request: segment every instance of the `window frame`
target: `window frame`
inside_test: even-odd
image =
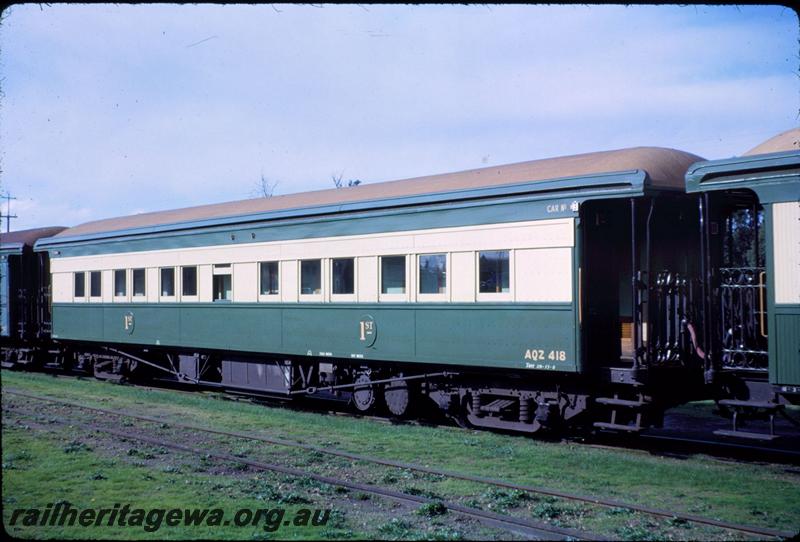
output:
[[[326,277],[326,270],[328,266],[326,263],[327,258],[309,258],[305,259],[299,259],[297,268],[298,276],[297,289],[298,287],[298,300],[302,301],[319,302],[324,301],[326,290],[326,286],[327,282]],[[303,262],[312,262],[314,261],[319,262],[320,276],[319,293],[302,294]]]
[[[177,300],[179,290],[178,277],[179,273],[175,271],[179,268],[176,266],[158,267],[158,298],[160,301],[173,302]],[[172,278],[173,285],[173,295],[163,295],[163,271],[171,268],[173,279]]]
[[[72,291],[72,295],[73,301],[81,301],[85,302],[88,298],[87,278],[88,274],[86,271],[73,271]],[[78,297],[76,290],[76,286],[78,283],[78,275],[82,275],[83,291],[83,295]]]
[[[234,301],[234,286],[233,267],[232,263],[227,263],[223,264],[212,264],[211,301],[214,303],[230,303]],[[216,293],[215,282],[217,276],[225,276],[229,277],[230,283],[230,298],[221,298],[219,299],[215,298]]]
[[[408,302],[413,288],[412,282],[411,267],[415,259],[411,256],[407,254],[387,254],[378,256],[378,296],[379,302]],[[383,258],[394,258],[404,258],[405,285],[404,283],[405,293],[383,293]]]
[[[416,254],[414,259],[415,263],[415,281],[414,290],[417,301],[424,302],[434,302],[449,301],[451,293],[452,272],[451,265],[451,252],[431,252],[429,253],[422,253]],[[423,256],[434,256],[437,255],[445,255],[445,291],[437,293],[424,293],[420,292],[421,283],[420,268],[420,261]]]
[[[112,289],[111,293],[113,302],[125,302],[129,300],[129,296],[130,290],[127,286],[130,284],[129,269],[123,269],[114,268],[112,271]],[[117,277],[117,272],[123,271],[125,278],[125,294],[121,296],[116,295]]]
[[[93,270],[88,272],[87,276],[88,278],[88,288],[87,295],[91,303],[92,302],[97,302],[102,301],[103,294],[102,289],[102,270]],[[99,277],[99,295],[93,295],[92,283],[92,279],[95,274]]]
[[[353,302],[357,300],[358,286],[358,257],[337,257],[335,258],[329,258],[329,262],[327,266],[329,268],[328,279],[330,291],[330,299],[334,302]],[[352,293],[334,293],[334,262],[337,260],[352,260],[353,285],[353,289]]]
[[[180,270],[179,277],[180,288],[175,292],[180,292],[180,296],[179,298],[181,302],[195,302],[199,301],[200,279],[199,274],[200,266],[196,264],[192,265],[183,265],[179,266]],[[195,271],[194,283],[195,294],[185,294],[184,289],[184,270],[189,268],[193,268]]]
[[[131,288],[130,289],[130,298],[138,300],[147,299],[147,268],[138,267],[130,269],[129,274]],[[136,271],[141,271],[143,276],[144,282],[144,289],[142,294],[135,294],[135,284],[134,277]]]
[[[257,277],[258,301],[279,301],[281,298],[282,289],[281,280],[282,279],[281,264],[281,260],[264,260],[258,262],[257,269]],[[277,293],[263,293],[261,288],[262,266],[265,264],[275,264],[277,268]]]
[[[487,249],[475,251],[474,255],[475,269],[475,279],[474,288],[476,301],[513,301],[515,293],[514,285],[515,281],[514,267],[515,267],[515,249]],[[480,292],[480,254],[483,252],[508,252],[509,272],[509,292]]]

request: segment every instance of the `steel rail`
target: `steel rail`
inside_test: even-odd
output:
[[[756,446],[740,443],[736,443],[714,440],[709,440],[697,438],[689,438],[677,436],[658,434],[645,434],[639,436],[646,440],[681,443],[697,445],[703,445],[711,447],[728,448],[751,452],[759,452],[771,454],[778,456],[783,455],[792,458],[800,458],[800,453],[785,449]]]
[[[773,448],[738,442],[667,435],[645,431],[639,434],[638,438],[643,441],[649,441],[653,444],[658,441],[708,446],[716,449],[712,452],[707,451],[703,453],[722,453],[722,450],[765,453],[774,458],[777,462],[788,461],[793,463],[800,460],[800,451],[781,448]],[[280,405],[304,412],[320,412],[330,415],[375,421],[379,423],[392,424],[398,423],[389,418],[374,415],[336,410],[292,403],[281,402]],[[255,404],[262,404],[274,405],[283,399],[272,395],[259,395],[253,392],[231,390],[220,387],[220,389],[204,390],[209,393],[221,394],[232,400],[247,400]],[[180,393],[196,395],[204,392],[180,389],[185,383],[159,379],[160,385],[135,384],[140,388],[159,391],[172,391]],[[607,447],[611,449],[622,449],[658,451],[659,450],[637,445],[628,440],[625,444],[594,444],[590,442],[580,442],[581,446],[598,447]],[[428,420],[403,419],[401,423],[408,423],[434,427],[451,426]],[[787,414],[784,410],[779,410],[780,414],[793,425],[800,427],[800,423]],[[735,456],[719,456],[739,460]],[[579,441],[569,440],[577,445]],[[72,376],[67,374],[63,378],[69,378]]]
[[[666,449],[654,447],[659,442],[708,446],[701,453],[712,455],[721,459],[727,458],[744,463],[750,462],[731,454],[735,451],[752,453],[759,452],[773,457],[772,462],[792,464],[800,460],[800,451],[783,448],[773,448],[720,440],[714,440],[668,435],[657,433],[643,432],[636,436],[642,443],[630,440],[619,443],[613,440],[599,445],[600,440],[594,441],[584,441],[568,435],[564,436],[565,441],[579,446],[617,450],[635,450],[657,452],[664,452]],[[368,415],[338,410],[332,410],[288,404],[289,408],[305,412],[319,412],[329,415],[373,421],[377,423],[392,424],[398,423],[389,418],[373,415]],[[426,420],[404,419],[400,423],[436,427],[451,427],[451,425]],[[235,397],[237,401],[241,398],[253,400],[254,404],[270,404],[262,399],[243,395]],[[150,387],[144,386],[148,389],[157,390],[174,390],[180,393],[197,393],[163,387]],[[789,422],[800,427],[800,423],[793,419],[788,419]],[[614,437],[614,433],[603,433],[604,438]],[[229,393],[221,391],[218,393]]]
[[[568,539],[589,540],[606,540],[603,537],[574,529],[555,527],[547,524],[463,506],[456,503],[415,495],[408,494],[380,486],[359,483],[317,474],[310,471],[245,458],[203,448],[197,448],[158,438],[113,429],[94,424],[86,424],[59,417],[48,416],[49,420],[85,430],[113,435],[119,438],[141,442],[151,445],[175,450],[218,460],[242,464],[259,470],[274,472],[299,478],[308,478],[327,485],[342,487],[352,490],[371,494],[401,502],[417,504],[440,504],[451,511],[480,520],[490,525],[501,527],[514,532],[535,536],[551,541],[554,534]]]
[[[773,448],[729,441],[686,437],[647,432],[642,432],[637,437],[642,441],[672,443],[682,443],[687,445],[706,446],[702,453],[714,455],[725,454],[724,450],[752,453],[758,452],[769,455],[774,463],[787,461],[793,464],[800,459],[800,452],[783,448]],[[269,395],[259,395],[252,391],[239,391],[222,388],[216,389],[195,390],[179,389],[187,383],[156,379],[162,385],[150,385],[135,383],[136,387],[149,390],[173,392],[201,396],[205,393],[221,395],[231,400],[245,400],[258,405],[267,404],[274,405],[285,398]],[[379,416],[289,403],[279,403],[297,411],[323,413],[336,416],[370,420],[378,423],[391,424],[397,423],[389,418]],[[639,446],[634,442],[628,441],[623,444],[618,444],[614,441],[601,444],[576,440],[566,437],[569,442],[583,446],[618,450],[622,449],[660,451],[644,446]],[[402,422],[427,426],[440,427],[444,425],[434,421],[406,420]],[[44,372],[56,378],[72,379],[79,374],[53,372]],[[780,414],[794,425],[800,427],[800,423],[781,409]],[[723,457],[742,460],[732,455],[719,455]],[[612,434],[605,434],[605,437],[612,437]]]
[[[211,383],[203,382],[204,389],[196,390],[179,389],[188,383],[161,379],[154,379],[161,385],[150,385],[139,383],[133,383],[136,387],[149,390],[166,391],[200,396],[204,393],[221,394],[231,400],[246,400],[256,404],[266,404],[288,406],[292,409],[307,412],[320,412],[337,416],[371,420],[379,423],[392,424],[397,423],[388,418],[374,415],[335,410],[285,402],[291,396],[279,396],[271,394],[260,394],[256,391],[229,389],[218,384],[209,390]],[[680,443],[715,447],[713,452],[706,450],[702,453],[719,453],[724,449],[736,451],[765,453],[773,457],[776,462],[787,460],[793,463],[800,460],[800,452],[782,448],[772,448],[728,441],[685,437],[646,432],[642,432],[637,437],[643,441]],[[650,450],[629,441],[624,444],[597,444],[574,441],[566,437],[573,442],[584,446],[617,449]],[[42,372],[58,378],[70,378],[93,375],[83,375],[72,372],[60,372],[52,370]],[[444,426],[438,422],[404,419],[402,423],[411,423],[428,426]],[[800,427],[800,423],[787,414],[783,409],[778,412],[788,421],[794,425]],[[721,457],[738,458],[726,455]]]
[[[737,524],[700,516],[652,508],[636,504],[584,495],[570,493],[548,488],[514,483],[496,479],[374,457],[277,438],[232,431],[226,431],[165,420],[160,418],[84,405],[68,401],[26,393],[15,390],[3,389],[3,393],[75,407],[97,412],[131,418],[154,423],[164,423],[184,429],[263,442],[271,444],[302,449],[339,457],[415,471],[419,472],[539,494],[612,508],[623,508],[655,516],[678,519],[720,528],[764,536],[780,538],[789,538],[798,534],[769,528]]]

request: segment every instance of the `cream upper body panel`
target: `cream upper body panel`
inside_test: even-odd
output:
[[[774,269],[775,299],[775,304],[800,304],[800,202],[786,202],[773,204],[773,235],[775,271]]]
[[[419,253],[450,252],[469,250],[568,247],[574,246],[574,218],[561,218],[524,222],[361,235],[203,247],[55,258],[50,262],[52,273],[139,267],[159,267],[210,264],[221,264],[320,258],[353,257]]]
[[[74,272],[100,270],[110,277],[115,269],[148,268],[147,302],[158,301],[158,268],[198,266],[198,294],[182,301],[212,301],[212,266],[232,263],[233,302],[273,301],[284,302],[311,301],[317,302],[440,301],[466,302],[480,301],[570,302],[572,298],[572,251],[575,241],[575,222],[573,217],[522,222],[285,241],[56,258],[51,261],[54,289],[53,302],[73,302],[71,277]],[[478,254],[482,251],[509,251],[511,283],[509,292],[478,294]],[[416,286],[416,260],[421,254],[447,254],[447,286],[442,293],[434,295],[418,294]],[[404,294],[379,294],[380,256],[406,255],[406,274],[408,285]],[[330,261],[334,258],[354,258],[355,292],[350,296],[330,295]],[[300,260],[322,259],[322,293],[313,295],[297,294],[300,281]],[[273,296],[259,296],[258,262],[280,261],[280,294]],[[161,301],[177,301],[180,296]]]

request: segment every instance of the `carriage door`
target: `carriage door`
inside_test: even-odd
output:
[[[633,363],[633,346],[630,338],[633,316],[631,312],[631,259],[630,202],[626,200],[600,200],[585,202],[581,207],[581,225],[583,230],[582,307],[582,327],[583,349],[586,364],[590,367],[630,367]]]
[[[717,295],[715,331],[721,369],[756,373],[768,371],[767,296],[765,214],[755,195],[750,192],[730,193],[721,201],[717,201],[717,235],[721,242],[717,251],[716,288]],[[716,224],[710,224],[713,238]]]

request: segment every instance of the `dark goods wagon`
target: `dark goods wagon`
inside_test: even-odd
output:
[[[30,363],[46,355],[50,335],[49,260],[47,253],[36,253],[33,249],[35,243],[38,239],[54,235],[65,229],[60,227],[52,227],[27,230],[0,235],[0,346],[4,365],[23,364]]]

